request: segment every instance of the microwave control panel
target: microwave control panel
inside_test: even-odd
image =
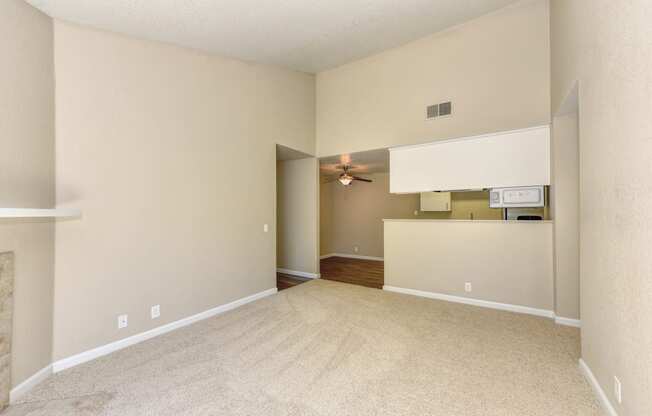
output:
[[[526,187],[502,188],[494,188],[490,189],[490,208],[509,208],[532,207],[543,207],[545,204],[545,191],[544,186],[530,186]]]

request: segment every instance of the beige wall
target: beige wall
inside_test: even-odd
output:
[[[552,184],[550,189],[551,201],[551,210],[554,214],[554,244],[555,292],[555,311],[558,316],[575,319],[580,319],[579,290],[579,167],[577,117],[577,113],[573,113],[554,117],[552,136]]]
[[[329,190],[322,197],[330,196],[331,218],[329,230],[321,232],[330,236],[330,241],[323,246],[321,250],[322,255],[334,253],[351,254],[376,257],[383,257],[383,232],[382,219],[390,217],[407,218],[414,218],[413,211],[418,208],[418,203],[415,195],[398,195],[389,193],[389,183],[388,174],[363,175],[371,179],[373,183],[366,183],[354,182],[350,187],[344,187],[337,181],[322,183],[321,187]],[[321,223],[322,231],[327,227],[327,223]],[[355,246],[359,248],[358,252],[353,251]]]
[[[385,285],[396,287],[524,306],[546,310],[553,310],[552,235],[552,224],[547,222],[462,221],[388,221],[384,222],[385,236]],[[464,287],[466,282],[472,283],[472,293],[466,293]]]
[[[416,219],[469,219],[472,212],[474,219],[501,219],[502,210],[489,208],[488,194],[482,192],[452,193],[452,212],[428,212],[420,211],[420,194],[405,194],[401,195],[389,193],[389,173],[378,173],[364,176],[373,179],[372,183],[355,183],[350,187],[345,187],[336,181],[321,184],[322,203],[321,230],[322,238],[321,255],[334,253],[353,254],[376,257],[383,257],[383,218]],[[356,245],[360,249],[357,253],[353,250]],[[418,216],[413,215],[416,209]]]
[[[50,208],[54,205],[54,85],[52,20],[23,1],[17,0],[1,1],[0,26],[0,50],[2,54],[2,64],[0,68],[0,120],[2,148],[0,152],[0,207],[19,207]]]
[[[328,184],[323,183],[320,178],[320,193],[319,204],[320,208],[319,215],[319,221],[320,229],[319,233],[320,239],[320,255],[322,255],[334,252],[332,248],[333,222],[333,200],[332,196],[334,188]]]
[[[317,152],[322,156],[431,141],[436,139],[465,136],[542,125],[550,122],[549,8],[547,0],[529,0],[395,49],[317,74]],[[453,116],[432,121],[425,121],[425,106],[446,100],[453,100]]]
[[[552,108],[554,113],[575,80],[579,80],[580,190],[580,260],[582,336],[582,356],[621,416],[652,415],[652,258],[650,254],[652,227],[649,214],[652,210],[652,194],[650,160],[652,152],[652,42],[652,2],[645,0],[618,2],[606,0],[553,0],[551,4],[552,58]],[[618,405],[614,399],[613,376],[619,377],[623,387],[623,403]]]
[[[284,269],[315,274],[319,273],[319,190],[318,160],[314,158],[306,158],[293,160],[277,161],[277,266]]]
[[[48,208],[54,206],[54,89],[52,20],[20,0],[2,0],[0,4],[0,53],[2,60],[0,68],[0,207],[29,207]],[[15,252],[14,324],[12,346],[12,383],[14,387],[50,363],[52,343],[52,318],[54,274],[54,223],[50,221],[0,220],[0,251],[10,250]]]
[[[78,27],[55,20],[56,113],[57,129],[56,157],[57,201],[63,207],[77,207],[83,211],[83,220],[57,224],[54,359],[60,359],[276,286],[275,280],[276,232],[275,142],[314,155],[314,79],[311,75],[226,59],[176,47]],[[120,314],[129,314],[129,327],[118,331],[115,318]],[[161,304],[161,319],[149,320],[150,305]],[[268,233],[262,232],[264,223],[271,225]]]

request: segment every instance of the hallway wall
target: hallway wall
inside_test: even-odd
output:
[[[305,158],[293,160],[277,161],[277,267],[290,270],[313,274],[319,274],[319,193],[318,160],[314,158]]]
[[[550,188],[550,200],[554,223],[554,258],[555,280],[555,311],[558,316],[575,319],[580,319],[579,235],[579,201],[580,197],[579,182],[579,166],[578,113],[573,113],[554,117],[552,132],[552,184]]]

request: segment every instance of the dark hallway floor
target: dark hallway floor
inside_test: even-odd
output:
[[[320,273],[322,279],[335,281],[363,286],[378,289],[382,289],[384,282],[384,261],[355,259],[340,257],[329,257],[320,261]],[[301,284],[312,279],[281,273],[277,273],[277,287],[279,291]]]
[[[323,279],[359,285],[372,288],[382,289],[384,282],[384,261],[355,259],[340,257],[330,257],[320,260],[320,268],[321,278]]]

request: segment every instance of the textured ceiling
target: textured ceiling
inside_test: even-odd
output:
[[[513,0],[218,0],[26,0],[31,4],[54,18],[139,37],[185,46],[244,60],[276,65],[306,72],[316,72],[330,68],[400,45],[482,15],[515,2]]]

